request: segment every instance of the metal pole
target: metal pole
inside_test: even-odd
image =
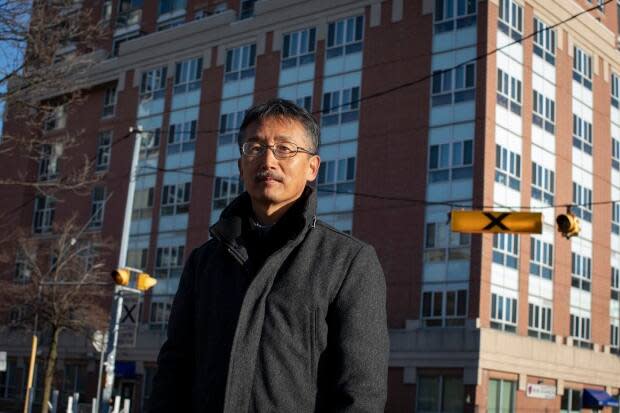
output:
[[[38,344],[38,338],[35,331],[32,337],[32,341],[31,354],[29,366],[27,386],[26,395],[25,399],[23,412],[28,413],[33,389],[32,387],[37,348]]]
[[[99,368],[97,388],[97,392],[96,394],[97,396],[94,400],[94,411],[97,412],[99,411],[100,400],[102,380],[103,371],[104,363],[105,348],[101,348],[100,357]],[[107,344],[105,340],[104,340],[102,344],[103,345]],[[105,334],[104,337],[105,339]]]
[[[111,399],[114,386],[114,371],[116,360],[116,347],[118,340],[118,327],[121,317],[123,306],[123,297],[117,285],[114,289],[114,299],[112,306],[110,325],[108,329],[108,343],[106,350],[105,382],[102,394],[99,400],[99,409],[100,413],[108,413],[109,409],[108,401]],[[129,132],[133,132],[135,136],[129,176],[129,184],[127,188],[127,201],[125,204],[125,218],[123,221],[123,232],[121,236],[121,245],[118,257],[118,268],[124,267],[127,262],[127,251],[129,247],[129,232],[131,225],[131,216],[133,209],[133,200],[136,187],[136,177],[140,155],[140,147],[142,140],[142,127],[139,126],[135,129],[130,127]]]

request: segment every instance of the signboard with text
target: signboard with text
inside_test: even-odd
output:
[[[556,387],[551,385],[539,384],[531,384],[531,383],[527,385],[526,392],[527,397],[542,399],[551,400],[556,398]]]

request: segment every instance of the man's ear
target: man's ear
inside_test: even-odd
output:
[[[307,182],[311,182],[315,180],[318,174],[320,166],[320,157],[317,155],[313,155],[309,160],[309,165],[307,175]]]

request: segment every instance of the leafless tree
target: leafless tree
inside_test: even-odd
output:
[[[0,0],[0,63],[0,91],[0,99],[10,115],[10,121],[5,126],[0,147],[0,158],[18,156],[24,158],[25,165],[49,157],[47,167],[51,169],[77,144],[82,131],[64,127],[62,132],[54,132],[72,110],[77,108],[83,101],[79,81],[105,54],[96,46],[107,35],[105,27],[98,21],[100,17],[92,14],[96,7],[81,7],[87,0]],[[50,179],[40,179],[41,171],[37,174],[27,173],[27,168],[12,175],[0,177],[0,187],[16,186],[33,188],[38,192],[49,195],[59,190],[78,190],[93,183],[96,179],[91,162],[87,157],[78,165]]]
[[[105,254],[109,252],[109,244],[85,230],[87,226],[78,226],[75,216],[54,229],[56,236],[46,241],[36,240],[27,235],[19,236],[13,243],[14,249],[7,245],[0,249],[4,254],[0,258],[5,261],[10,261],[16,254],[19,258],[16,270],[12,279],[5,278],[0,281],[0,313],[11,314],[13,326],[22,327],[25,332],[30,331],[35,327],[39,334],[45,334],[49,343],[45,357],[45,364],[42,413],[47,413],[48,407],[45,401],[49,399],[57,363],[59,340],[63,332],[82,334],[90,334],[96,329],[105,328],[108,315],[106,298],[109,298],[111,281],[107,272],[103,271]]]

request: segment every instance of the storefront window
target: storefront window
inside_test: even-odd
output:
[[[491,379],[489,382],[488,407],[488,413],[515,413],[515,404],[516,382],[496,379]]]
[[[464,391],[463,380],[461,376],[445,375],[420,375],[417,382],[418,386],[416,412],[421,413],[453,413],[462,412],[464,408]]]
[[[581,391],[575,389],[565,388],[562,396],[561,403],[561,413],[579,413],[581,410]]]

